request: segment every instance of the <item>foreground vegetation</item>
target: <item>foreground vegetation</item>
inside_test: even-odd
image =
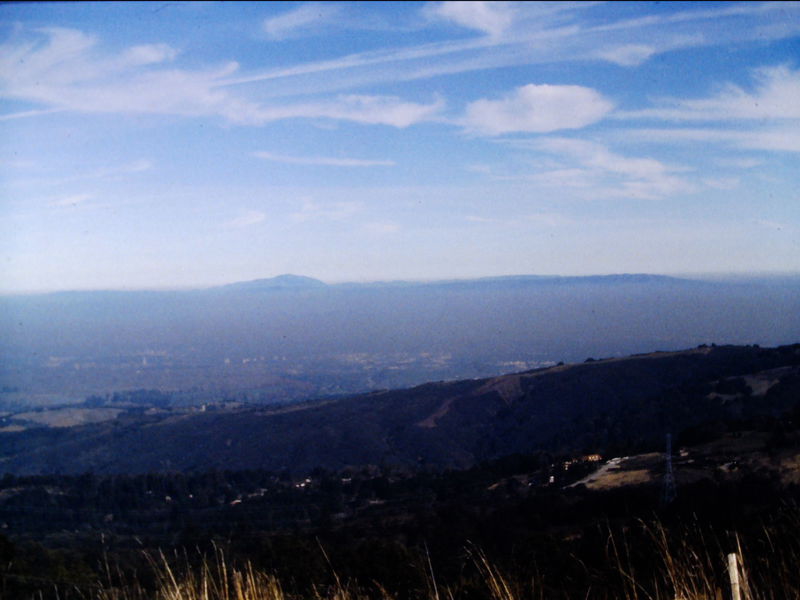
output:
[[[155,529],[143,523],[149,513],[134,508],[128,521],[109,522],[84,530],[62,528],[69,522],[57,518],[49,531],[0,538],[0,598],[74,600],[344,600],[392,598],[398,600],[510,600],[571,599],[689,600],[729,598],[726,556],[732,552],[740,556],[745,600],[800,598],[800,488],[779,481],[771,473],[743,472],[732,478],[682,483],[676,501],[662,507],[660,482],[595,491],[580,487],[520,487],[517,472],[531,467],[533,458],[518,457],[466,472],[421,476],[426,483],[389,480],[378,473],[351,477],[364,490],[371,490],[365,506],[343,520],[301,518],[270,528],[265,520],[241,521],[233,505],[202,513],[208,522],[156,521]],[[4,525],[14,528],[14,512],[8,512]],[[324,502],[319,488],[306,493]],[[403,496],[416,486],[420,494]]]
[[[226,550],[216,545],[208,552],[141,553],[145,565],[140,573],[126,571],[104,559],[102,576],[86,584],[65,586],[51,580],[34,591],[32,581],[3,576],[2,598],[50,598],[92,600],[394,600],[401,597],[417,600],[532,600],[554,599],[697,600],[731,598],[727,556],[731,551],[737,555],[743,600],[797,599],[800,595],[800,509],[786,505],[768,522],[762,522],[746,537],[729,531],[722,535],[696,521],[671,528],[662,520],[638,521],[632,526],[617,527],[607,523],[599,528],[594,550],[603,556],[600,564],[585,563],[577,554],[557,573],[540,570],[536,564],[514,566],[491,558],[473,544],[461,548],[459,573],[454,577],[443,577],[428,550],[406,558],[412,560],[413,583],[404,590],[392,588],[375,579],[346,577],[338,569],[339,557],[329,554],[320,541],[316,553],[326,566],[326,576],[316,581],[299,581],[230,557]]]

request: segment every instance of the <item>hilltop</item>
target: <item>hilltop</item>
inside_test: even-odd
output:
[[[327,284],[319,280],[310,277],[290,274],[285,274],[274,277],[258,279],[250,281],[231,283],[214,289],[225,291],[241,291],[296,290],[318,289],[327,287]]]

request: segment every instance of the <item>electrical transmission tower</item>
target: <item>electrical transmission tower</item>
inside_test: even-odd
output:
[[[675,498],[677,494],[672,462],[672,449],[671,434],[666,434],[666,461],[662,497],[662,505],[665,506],[669,505]]]

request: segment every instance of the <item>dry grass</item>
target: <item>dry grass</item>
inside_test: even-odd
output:
[[[550,573],[547,588],[538,580],[522,581],[499,567],[477,548],[468,548],[471,583],[456,582],[450,586],[438,582],[429,555],[426,561],[427,589],[421,590],[410,600],[548,600],[728,600],[730,596],[726,557],[729,552],[736,552],[739,558],[742,600],[786,600],[800,598],[800,540],[795,532],[800,531],[800,511],[794,510],[780,522],[765,526],[759,539],[743,540],[734,534],[721,539],[695,523],[676,533],[671,532],[661,523],[640,523],[651,548],[643,549],[631,540],[642,538],[625,529],[608,535],[606,543],[607,569],[603,576],[587,575],[583,592],[577,593],[559,589],[558,574]],[[156,576],[155,588],[146,590],[137,582],[122,585],[123,575],[107,567],[106,582],[86,597],[90,600],[397,600],[392,593],[373,581],[368,589],[340,578],[331,565],[332,585],[309,585],[310,592],[300,595],[287,593],[279,579],[246,563],[238,566],[218,548],[213,555],[193,565],[186,554],[150,556],[150,565]],[[644,554],[658,557],[655,565],[644,560]]]
[[[662,564],[647,578],[640,577],[633,566],[636,550],[628,546],[623,535],[609,538],[610,555],[622,580],[620,598],[627,600],[727,600],[731,597],[730,574],[728,570],[728,555],[735,553],[742,600],[791,600],[800,598],[800,540],[796,534],[800,529],[800,515],[791,510],[783,522],[763,526],[761,535],[756,539],[744,540],[732,531],[724,540],[705,530],[696,523],[677,534],[671,534],[662,523],[642,524],[655,547]]]

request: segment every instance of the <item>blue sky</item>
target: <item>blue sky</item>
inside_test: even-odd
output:
[[[449,278],[512,274],[800,272],[800,6],[796,3],[479,3],[225,3],[41,3],[0,5],[0,292],[82,289],[182,288],[296,273],[330,281]]]

